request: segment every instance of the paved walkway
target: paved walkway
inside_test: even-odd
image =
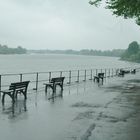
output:
[[[10,100],[7,96],[7,100],[4,107],[0,104],[0,136],[2,140],[140,140],[140,99],[140,75],[139,73],[135,75],[126,75],[123,79],[122,77],[110,78],[106,79],[103,86],[95,84],[93,81],[89,81],[78,84],[67,86],[64,89],[63,96],[48,100],[49,96],[45,96],[44,90],[42,91],[32,93],[28,94],[28,98],[27,102],[24,102],[23,97],[19,97],[18,102],[14,105],[12,105]],[[57,93],[59,95],[59,88]]]

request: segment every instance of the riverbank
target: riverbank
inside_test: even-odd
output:
[[[120,77],[108,78],[105,80],[104,85],[98,85],[92,81],[82,82],[82,83],[64,87],[63,97],[59,97],[54,99],[48,100],[48,96],[45,96],[44,90],[39,92],[29,93],[27,102],[24,102],[22,96],[21,96],[16,104],[13,107],[10,100],[8,98],[4,107],[0,104],[0,131],[1,139],[6,140],[25,140],[39,140],[37,139],[46,140],[110,140],[140,140],[140,133],[139,135],[140,128],[139,124],[140,106],[140,97],[139,93],[140,87],[140,72],[135,75],[129,75],[129,74],[124,77]]]

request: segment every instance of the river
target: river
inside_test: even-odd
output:
[[[29,72],[27,73],[34,72],[44,72],[51,71],[70,70],[86,69],[103,68],[111,68],[130,67],[134,67],[140,65],[138,64],[129,62],[121,61],[120,61],[118,57],[112,57],[96,56],[92,56],[74,55],[54,54],[43,54],[45,55],[39,54],[25,54],[23,55],[0,55],[0,72],[1,74],[14,73],[22,73]]]

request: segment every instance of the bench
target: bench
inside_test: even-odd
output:
[[[134,69],[130,71],[132,72],[130,73],[135,74],[136,73],[136,69]]]
[[[2,103],[4,103],[5,96],[6,94],[10,96],[11,97],[13,102],[15,102],[16,97],[17,99],[17,94],[21,94],[21,92],[24,96],[26,100],[27,98],[27,91],[28,85],[30,81],[25,81],[21,82],[11,83],[11,85],[10,85],[8,90],[1,91],[3,94],[2,99]]]
[[[122,76],[123,77],[125,73],[125,71],[121,69],[120,70],[118,74],[118,76]]]
[[[118,76],[122,76],[122,77],[126,74],[130,73],[130,70],[128,70],[120,69],[119,74],[118,72]]]
[[[56,91],[56,87],[58,84],[61,88],[61,90],[63,90],[63,86],[64,78],[66,77],[55,77],[57,78],[52,78],[49,83],[44,83],[45,87],[45,93],[47,93],[47,89],[48,87],[52,88],[53,93],[57,92]]]
[[[101,79],[103,83],[104,75],[104,73],[98,73],[98,75],[96,76],[94,76],[94,82],[97,81],[99,83]]]

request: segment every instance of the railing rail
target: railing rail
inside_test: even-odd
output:
[[[140,68],[124,67],[126,68],[115,68],[97,69],[90,69],[72,70],[57,71],[39,72],[24,73],[12,74],[1,74],[0,77],[0,91],[5,89],[6,88],[11,84],[9,83],[15,82],[19,82],[27,80],[30,80],[30,89],[37,90],[42,87],[44,82],[49,82],[52,77],[60,77],[64,76],[65,78],[65,82],[64,84],[68,85],[74,82],[80,82],[88,80],[92,80],[94,78],[92,77],[96,75],[100,72],[101,72],[105,73],[105,77],[111,77],[116,76],[118,70],[123,69],[127,70],[131,70],[136,69],[136,71],[140,71]]]

